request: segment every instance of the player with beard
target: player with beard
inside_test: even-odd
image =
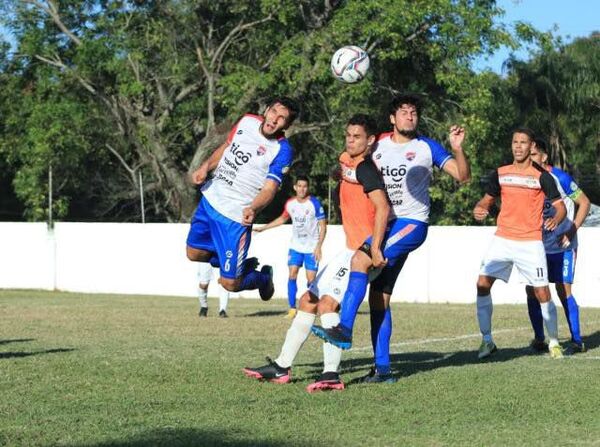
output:
[[[274,292],[272,267],[265,265],[258,272],[256,258],[246,259],[251,237],[252,227],[256,214],[272,201],[285,174],[289,169],[293,156],[292,149],[283,133],[293,122],[299,110],[297,104],[291,98],[281,97],[271,101],[262,116],[247,114],[232,128],[225,142],[192,175],[193,184],[201,185],[202,197],[193,217],[187,240],[187,258],[197,262],[209,262],[216,267],[220,267],[220,283],[227,291],[234,291],[258,289],[262,300],[269,300]],[[213,175],[207,180],[210,171]]]
[[[356,315],[365,295],[371,269],[382,269],[381,274],[371,284],[370,304],[371,310],[371,336],[374,350],[375,366],[364,381],[370,383],[394,381],[390,368],[389,344],[392,325],[389,303],[396,279],[409,253],[418,248],[426,239],[430,206],[429,187],[434,165],[462,183],[470,179],[469,165],[462,148],[465,132],[461,126],[451,126],[449,138],[454,158],[439,143],[417,133],[420,111],[420,102],[416,95],[398,95],[392,100],[389,115],[393,130],[380,136],[372,154],[373,161],[382,174],[391,207],[391,211],[385,235],[380,239],[374,235],[366,240],[353,256],[348,286],[341,304],[340,324],[332,328],[313,326],[312,331],[318,336],[343,349],[349,349],[352,344],[352,333]]]

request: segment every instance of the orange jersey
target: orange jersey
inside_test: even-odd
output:
[[[375,209],[373,204],[364,191],[363,185],[359,183],[356,177],[356,168],[363,159],[354,160],[345,152],[339,157],[342,177],[339,190],[340,206],[342,217],[342,223],[346,238],[347,247],[353,250],[358,249],[367,238],[372,235],[374,226]]]
[[[497,236],[513,240],[542,240],[543,209],[545,196],[552,202],[559,200],[561,196],[551,175],[535,162],[531,165],[524,169],[519,169],[513,164],[500,167],[492,176],[486,192],[493,197],[501,197],[501,208],[497,220]]]

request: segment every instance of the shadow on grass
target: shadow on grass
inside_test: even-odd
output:
[[[62,353],[74,351],[76,350],[73,348],[58,348],[52,349],[39,351],[27,352],[22,351],[12,352],[0,352],[0,359],[5,359],[18,358],[47,354]]]
[[[288,312],[287,308],[286,310],[271,310],[259,311],[245,315],[242,316],[246,317],[254,317],[275,316],[279,316],[284,315],[288,313]]]
[[[600,331],[597,331],[587,336],[583,336],[582,338],[588,351],[600,347]]]
[[[318,446],[319,444],[283,439],[276,440],[257,437],[239,430],[208,430],[188,428],[166,428],[162,429],[156,429],[130,439],[109,441],[98,443],[73,444],[72,447],[109,447],[176,446],[219,446],[248,447],[263,446],[267,447],[282,446]]]
[[[0,345],[3,345],[11,343],[17,343],[34,341],[36,340],[32,338],[28,338],[26,339],[14,339],[0,340]]]
[[[424,351],[392,354],[390,357],[392,370],[397,378],[408,377],[415,374],[431,371],[439,368],[463,366],[471,364],[498,363],[510,361],[519,357],[537,355],[532,353],[528,346],[517,348],[500,348],[489,359],[481,360],[477,359],[477,349],[465,351],[447,352],[440,352]],[[341,373],[346,374],[362,371],[365,375],[373,365],[372,354],[364,357],[344,360],[341,363]],[[308,363],[300,366],[307,366],[315,369],[308,372],[311,376],[320,374],[322,370],[322,363]]]

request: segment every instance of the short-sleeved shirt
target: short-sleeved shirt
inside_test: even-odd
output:
[[[309,195],[306,200],[300,201],[295,197],[288,200],[285,205],[282,217],[286,219],[290,218],[292,222],[292,239],[290,244],[290,248],[301,253],[312,253],[317,245],[319,238],[319,226],[318,222],[326,218],[323,207],[317,198]]]
[[[247,114],[231,129],[227,139],[228,145],[211,177],[202,188],[202,194],[215,210],[226,217],[236,222],[242,223],[242,210],[250,205],[259,192],[267,178],[280,184],[283,176],[288,170],[293,157],[292,147],[284,136],[269,138],[265,137],[260,131],[260,127],[263,121],[263,117],[255,115]]]
[[[503,166],[493,172],[486,188],[486,193],[493,197],[501,197],[501,208],[497,220],[497,230],[495,234],[500,237],[515,240],[542,240],[542,232],[544,199],[547,198],[551,204],[561,199],[553,177],[538,164],[534,163],[524,169],[517,168],[514,164]]]
[[[373,161],[381,172],[393,212],[389,214],[391,219],[401,217],[427,222],[429,218],[430,204],[429,188],[432,176],[433,165],[441,169],[447,161],[453,157],[435,140],[420,136],[402,144],[394,142],[392,138],[393,133],[385,133],[380,136],[372,155]]]
[[[556,185],[565,205],[567,212],[565,219],[553,231],[543,230],[542,233],[544,245],[546,253],[559,253],[577,248],[578,244],[576,234],[568,247],[563,248],[558,238],[572,227],[575,215],[575,202],[582,192],[575,181],[567,172],[555,167],[547,166],[546,168],[555,180]],[[557,212],[549,200],[545,200],[543,215],[544,219],[553,217]]]
[[[372,235],[374,227],[375,209],[367,194],[377,189],[386,190],[380,173],[370,157],[363,159],[353,160],[347,153],[343,153],[339,158],[342,177],[339,190],[340,202],[340,208],[342,216],[342,223],[346,239],[347,247],[352,250],[358,249],[367,238]]]

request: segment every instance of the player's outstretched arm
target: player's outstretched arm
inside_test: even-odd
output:
[[[264,231],[281,225],[286,223],[289,219],[289,218],[284,216],[283,214],[275,219],[261,227],[255,228],[253,228],[253,231],[259,233]]]
[[[229,143],[226,141],[213,152],[208,159],[201,164],[201,166],[190,175],[190,181],[194,184],[198,185],[204,183],[209,173],[215,169],[223,155],[224,151],[228,147]]]
[[[491,195],[486,193],[482,199],[476,204],[473,210],[473,216],[475,220],[480,222],[484,220],[489,214],[490,209],[495,203],[495,198]]]
[[[249,207],[244,208],[242,211],[242,225],[250,225],[253,223],[257,213],[259,212],[271,202],[275,196],[279,187],[279,183],[271,179],[267,179],[262,188]]]
[[[443,170],[450,175],[456,180],[462,183],[468,182],[470,179],[470,167],[462,146],[465,136],[465,128],[455,125],[450,128],[449,140],[454,158],[447,161],[443,166]]]

